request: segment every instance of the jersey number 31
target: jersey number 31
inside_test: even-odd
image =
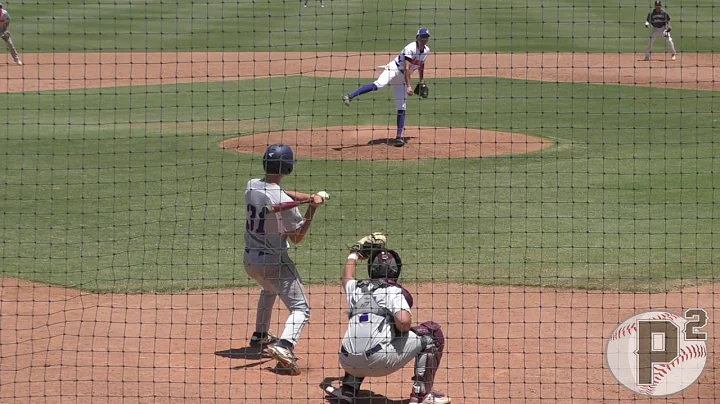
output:
[[[248,204],[247,209],[248,215],[246,223],[246,230],[252,232],[260,234],[264,234],[265,218],[265,211],[266,210],[262,209],[258,212],[256,207],[252,205]]]

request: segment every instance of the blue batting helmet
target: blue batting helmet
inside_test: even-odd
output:
[[[430,34],[429,29],[425,28],[420,28],[417,32],[416,36],[419,37],[424,38],[426,39],[430,37]]]
[[[295,163],[294,154],[290,146],[282,144],[273,144],[268,147],[263,157],[263,167],[266,174],[277,174],[288,175],[293,171],[293,167]]]

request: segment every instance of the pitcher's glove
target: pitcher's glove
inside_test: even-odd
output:
[[[9,31],[5,31],[0,34],[0,38],[4,39],[2,40],[6,40],[10,37],[10,33]]]
[[[426,83],[422,82],[417,84],[413,92],[423,98],[427,98],[429,95],[429,88],[426,84]]]
[[[383,233],[377,232],[364,237],[359,240],[352,246],[350,248],[351,251],[357,253],[361,258],[365,259],[369,259],[372,253],[376,251],[384,249],[386,245],[387,241],[386,237]]]

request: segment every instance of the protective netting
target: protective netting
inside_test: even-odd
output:
[[[717,402],[714,323],[720,304],[715,284],[720,253],[716,145],[719,122],[715,6],[706,0],[662,4],[617,2],[448,0],[396,1],[95,1],[34,2],[26,0],[2,4],[0,35],[9,49],[0,70],[0,236],[0,403],[324,402],[334,392],[364,403],[473,403],[585,403],[654,400],[677,403]],[[354,260],[352,244],[375,231],[387,236],[385,246],[373,245],[369,261],[401,274],[363,297],[369,260]],[[376,255],[378,247],[396,252]]]

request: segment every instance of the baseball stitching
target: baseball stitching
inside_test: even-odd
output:
[[[652,395],[658,383],[676,366],[688,360],[696,358],[707,357],[706,347],[700,344],[696,344],[682,348],[681,349],[681,353],[675,360],[667,364],[662,364],[654,366],[654,375],[653,384],[649,386],[641,386],[637,388],[643,393],[648,395]]]
[[[662,364],[654,366],[653,384],[648,386],[638,386],[638,391],[646,395],[652,395],[659,382],[675,367],[688,360],[703,357],[707,357],[707,351],[705,346],[697,344],[682,348],[677,358],[668,364]],[[636,321],[631,324],[620,328],[611,334],[609,339],[613,341],[621,338],[628,337],[637,332]],[[673,321],[680,318],[680,317],[671,313],[665,313],[652,317],[648,320],[669,320]]]

